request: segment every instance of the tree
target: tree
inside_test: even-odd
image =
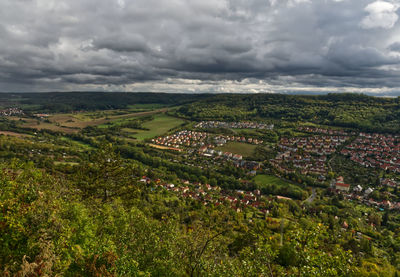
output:
[[[85,162],[78,170],[77,179],[79,188],[81,189],[86,197],[93,197],[102,198],[103,202],[106,202],[109,198],[117,195],[121,195],[124,190],[124,186],[128,186],[131,184],[133,175],[133,169],[131,165],[124,163],[119,154],[115,152],[111,144],[103,144],[92,156],[89,162]]]

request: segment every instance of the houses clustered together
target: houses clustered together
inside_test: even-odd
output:
[[[333,135],[345,136],[349,134],[344,131],[345,130],[338,130],[326,129],[315,127],[311,127],[301,126],[303,127],[298,127],[297,130],[300,131],[308,133],[318,134]]]
[[[374,189],[370,187],[364,188],[360,185],[355,186],[351,192],[349,184],[344,184],[343,177],[339,176],[337,179],[332,181],[331,185],[331,189],[335,189],[337,193],[342,193],[346,199],[350,200],[354,200],[365,205],[383,209],[391,209],[400,210],[400,202],[392,202],[388,200],[376,201],[371,196],[372,192],[374,192]],[[396,187],[398,186],[398,183],[392,179],[381,178],[381,185],[385,186]],[[393,198],[392,194],[386,191],[388,198]]]
[[[345,136],[338,136],[320,136],[308,137],[282,138],[278,145],[279,152],[275,158],[270,160],[271,164],[277,169],[282,172],[289,173],[293,173],[297,171],[304,175],[312,174],[319,175],[321,180],[325,180],[328,169],[326,164],[327,160],[327,155],[334,153],[338,147],[344,143],[348,138]]]
[[[264,142],[261,140],[238,136],[214,135],[204,132],[200,132],[184,130],[168,136],[151,139],[153,144],[169,147],[178,150],[183,149],[183,147],[188,148],[188,153],[195,154],[221,161],[222,160],[228,160],[233,162],[235,166],[251,171],[251,175],[256,173],[254,171],[260,168],[260,163],[252,161],[243,160],[242,155],[236,154],[229,152],[225,152],[215,149],[216,147],[224,145],[229,142],[243,142],[258,145]]]
[[[243,160],[243,156],[238,154],[234,154],[230,152],[225,152],[217,150],[215,150],[206,146],[202,146],[198,151],[198,153],[206,157],[211,157],[218,161],[224,160],[233,162],[233,164],[237,167],[244,168],[242,169],[250,170],[249,174],[255,175],[256,174],[256,170],[260,169],[261,165],[259,162],[253,161]]]
[[[39,114],[34,114],[35,117],[43,119],[44,118],[46,118],[50,116],[49,114],[43,113],[37,113]]]
[[[198,147],[207,146],[208,148],[212,148],[225,145],[226,143],[235,141],[238,142],[243,142],[258,145],[263,143],[263,140],[261,140],[250,138],[246,138],[242,136],[237,136],[219,135],[215,136],[205,132],[200,132],[185,130],[178,132],[174,134],[163,137],[159,137],[155,139],[152,139],[152,143],[159,145],[170,147],[178,148],[185,147]]]
[[[379,168],[400,174],[400,135],[369,134],[365,133],[360,133],[359,137],[353,142],[340,152],[342,155],[349,156],[351,160],[366,167]]]
[[[214,137],[213,141],[216,146],[222,146],[229,142],[240,142],[252,144],[257,145],[263,144],[264,141],[256,138],[247,138],[243,136],[222,135],[221,135],[219,135]]]
[[[11,107],[13,108],[9,108],[1,110],[0,111],[0,115],[5,116],[23,115],[24,115],[24,113],[22,109],[15,107]]]
[[[385,178],[381,178],[380,181],[381,185],[382,185],[394,188],[399,187],[399,183],[393,179]]]
[[[203,121],[194,126],[197,128],[221,128],[242,129],[254,129],[267,130],[271,130],[274,128],[274,124],[269,124],[253,122],[232,122],[212,121]]]
[[[231,191],[221,190],[220,186],[212,186],[208,184],[194,183],[185,180],[181,180],[182,185],[178,185],[163,182],[159,179],[153,181],[156,186],[176,193],[182,197],[196,200],[202,202],[203,206],[212,205],[217,206],[227,204],[231,206],[231,208],[239,212],[245,208],[252,207],[259,209],[259,211],[267,215],[269,212],[265,207],[265,201],[262,201],[264,197],[261,194],[260,190],[248,191],[237,190]],[[149,184],[153,183],[151,179],[145,176],[144,175],[140,181]]]
[[[180,148],[184,146],[185,147],[191,147],[204,146],[206,142],[209,135],[208,133],[204,132],[200,132],[183,130],[172,135],[170,135],[163,137],[157,137],[156,139],[152,139],[152,142],[158,145],[161,145],[169,147]]]

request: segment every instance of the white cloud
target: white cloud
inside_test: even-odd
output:
[[[396,5],[389,2],[381,1],[376,1],[366,6],[364,10],[370,14],[361,21],[361,27],[367,29],[380,28],[389,29],[393,27],[398,20],[398,16],[396,12],[399,7]]]
[[[125,0],[118,0],[117,2],[120,8],[123,8],[121,9],[125,8]]]

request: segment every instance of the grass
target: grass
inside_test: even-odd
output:
[[[255,129],[230,129],[233,131],[237,133],[239,133],[245,135],[251,135],[262,136],[263,134],[259,132]]]
[[[127,130],[133,132],[137,133],[133,135],[136,139],[140,140],[144,140],[150,138],[151,138],[162,135],[166,133],[173,128],[174,128],[184,123],[185,121],[181,119],[173,117],[164,114],[160,114],[155,116],[154,120],[147,122],[145,122],[142,126],[149,130],[139,130],[129,129]]]
[[[229,142],[223,146],[215,148],[218,150],[225,152],[232,152],[232,153],[241,155],[245,157],[249,157],[252,156],[257,146],[258,145],[247,144],[249,143],[235,142]]]
[[[33,118],[21,117],[9,117],[9,119],[17,121],[23,120],[24,122],[19,126],[39,130],[43,129],[67,133],[76,133],[80,131],[80,129],[90,126],[107,126],[106,123],[120,122],[131,118],[162,113],[168,110],[167,109],[163,109],[141,112],[112,111],[106,111],[92,112],[55,114],[48,117],[46,121]]]
[[[275,176],[269,175],[257,175],[254,179],[255,183],[259,185],[261,187],[259,188],[267,187],[271,185],[275,185],[278,189],[282,189],[281,193],[283,193],[280,195],[288,195],[283,191],[290,191],[295,192],[299,194],[300,194],[305,190],[298,186],[290,183]],[[290,195],[289,195],[288,197],[294,197]]]
[[[269,175],[257,175],[254,179],[255,182],[260,185],[265,185],[274,184],[278,186],[288,186],[292,185],[290,183],[279,178],[275,176]]]
[[[79,165],[79,163],[77,162],[73,162],[57,161],[52,162],[55,164],[53,165],[62,165],[60,164],[65,165],[71,165],[71,166],[75,165]]]
[[[138,104],[128,105],[127,108],[131,110],[150,110],[159,109],[167,106],[168,105],[160,104],[152,103],[154,104]]]
[[[0,131],[0,135],[8,136],[12,136],[22,138],[31,137],[31,135],[14,132],[8,131]]]
[[[48,130],[61,132],[66,133],[75,133],[79,131],[77,128],[68,126],[60,126],[64,124],[59,124],[52,122],[44,122],[46,121],[30,118],[21,118],[24,122],[20,125],[21,127],[34,129],[39,130],[45,129]],[[19,117],[18,119],[14,119],[19,121]]]
[[[71,145],[80,148],[78,149],[90,150],[94,148],[90,145],[80,141],[74,140],[68,137],[61,137],[60,140],[62,141],[66,141],[71,144]]]

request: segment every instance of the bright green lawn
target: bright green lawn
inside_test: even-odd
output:
[[[304,190],[298,186],[290,183],[277,177],[269,175],[257,175],[254,179],[254,180],[261,188],[266,187],[270,185],[274,185],[281,188],[284,188],[291,191],[296,192],[296,191],[301,194]]]
[[[154,117],[154,120],[146,122],[141,125],[145,128],[150,130],[133,130],[137,133],[133,135],[133,136],[139,140],[144,140],[149,138],[153,138],[153,137],[162,135],[166,133],[171,129],[176,127],[184,123],[185,121],[181,119],[173,117],[163,114],[159,114]]]
[[[236,142],[229,142],[223,146],[215,148],[218,150],[225,152],[230,152],[232,153],[241,155],[245,157],[249,157],[253,155],[254,151],[257,146],[248,143]]]
[[[278,186],[286,186],[291,185],[291,184],[275,176],[269,175],[257,175],[254,179],[255,182],[260,185],[274,184]]]

